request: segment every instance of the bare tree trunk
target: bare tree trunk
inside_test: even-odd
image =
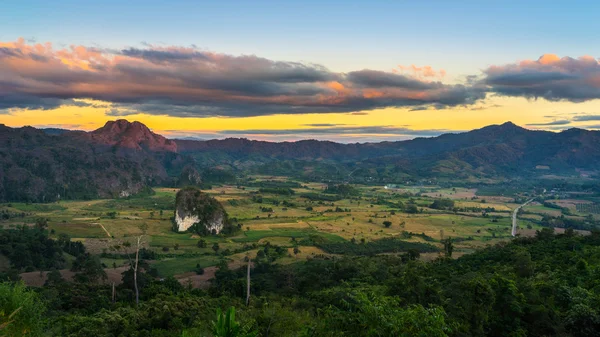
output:
[[[250,258],[248,258],[247,269],[247,291],[246,302],[246,306],[250,305],[249,304],[250,298],[250,262],[251,262]]]
[[[112,286],[112,303],[115,303],[116,301],[116,297],[115,284],[113,281]]]
[[[136,256],[135,260],[134,275],[134,284],[136,299],[136,306],[139,305],[139,292],[137,280],[138,265],[139,257],[139,253],[141,236],[140,235],[137,239]]]

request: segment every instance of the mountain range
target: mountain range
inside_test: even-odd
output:
[[[143,123],[119,120],[107,122],[103,127],[90,132],[55,129],[37,129],[32,127],[12,128],[0,124],[0,201],[53,201],[59,199],[78,199],[127,196],[142,192],[150,186],[175,186],[193,176],[195,181],[232,182],[236,176],[252,173],[292,175],[309,180],[349,180],[354,182],[391,183],[410,178],[429,178],[472,181],[528,177],[545,174],[562,175],[589,174],[594,175],[600,166],[600,132],[577,129],[556,132],[527,130],[509,122],[499,125],[493,125],[463,133],[447,134],[436,137],[391,142],[344,144],[327,141],[308,140],[278,143],[235,138],[205,141],[168,139],[151,131]]]

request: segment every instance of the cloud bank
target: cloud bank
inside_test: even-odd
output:
[[[560,58],[552,53],[541,56],[538,60],[527,60],[517,63],[500,66],[492,66],[485,70],[483,82],[488,86],[489,90],[501,95],[523,97],[533,99],[542,98],[551,101],[559,101],[582,102],[600,98],[600,64],[596,58],[589,56],[585,56],[577,58],[565,57]]]
[[[445,107],[471,104],[486,96],[483,88],[458,84],[445,84],[432,77],[430,67],[414,76],[396,71],[386,72],[366,69],[343,73],[334,72],[320,65],[271,60],[252,55],[235,56],[204,51],[195,48],[150,46],[115,50],[74,46],[64,49],[56,49],[50,44],[29,44],[22,39],[15,42],[0,43],[0,109],[18,108],[39,109],[50,109],[69,103],[74,99],[90,99],[114,103],[108,115],[125,116],[141,112],[151,114],[164,114],[183,117],[219,116],[238,117],[280,114],[353,112],[390,107]]]
[[[330,113],[347,113],[360,114],[373,109],[396,107],[417,111],[462,106],[475,110],[481,109],[479,104],[490,92],[499,95],[558,101],[582,102],[600,98],[600,63],[593,56],[574,58],[546,54],[536,60],[527,60],[512,64],[491,66],[480,73],[466,76],[468,80],[463,84],[449,84],[442,82],[447,72],[430,67],[403,66],[387,71],[364,69],[342,73],[332,71],[321,65],[297,62],[272,60],[253,55],[231,55],[206,51],[193,47],[166,47],[147,44],[140,48],[113,49],[79,46],[57,49],[50,43],[33,43],[20,39],[13,42],[0,42],[0,112],[12,109],[53,109],[61,106],[83,104],[81,98],[112,103],[106,114],[113,116],[125,116],[141,113],[182,117],[206,117],[210,116],[241,117],[281,114]]]

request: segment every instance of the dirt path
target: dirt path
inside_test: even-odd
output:
[[[525,206],[534,200],[533,198],[527,201],[523,204],[518,207],[513,211],[512,220],[512,230],[511,234],[514,238],[516,236],[517,232],[517,218],[518,212],[521,208]]]
[[[97,224],[103,229],[109,238],[112,238],[112,236],[104,226],[100,223],[95,223]]]

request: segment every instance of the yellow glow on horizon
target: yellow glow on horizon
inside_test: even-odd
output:
[[[0,123],[13,127],[28,125],[42,127],[62,127],[89,131],[102,126],[106,121],[124,118],[132,121],[136,120],[145,124],[156,132],[168,135],[169,131],[208,132],[216,132],[225,130],[282,129],[311,128],[306,124],[336,124],[350,126],[381,126],[404,127],[417,130],[435,129],[456,130],[468,130],[492,124],[499,124],[510,121],[522,126],[533,123],[549,122],[553,120],[568,119],[569,114],[583,112],[591,114],[600,112],[600,101],[594,101],[578,104],[567,102],[550,102],[543,100],[529,101],[522,98],[490,97],[486,102],[467,107],[457,107],[440,110],[411,111],[407,108],[389,108],[363,112],[362,114],[340,113],[323,114],[277,115],[238,118],[228,117],[187,118],[158,115],[139,114],[122,117],[107,116],[106,111],[110,109],[110,103],[84,101],[97,106],[80,107],[74,106],[65,106],[52,110],[25,110],[13,111],[9,114],[0,115]],[[573,126],[584,126],[586,122],[572,123]]]

